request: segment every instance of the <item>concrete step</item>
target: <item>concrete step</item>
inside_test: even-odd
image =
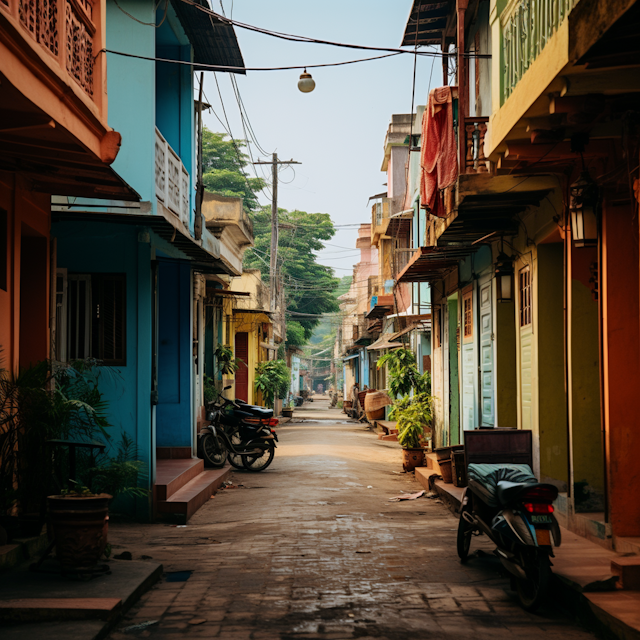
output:
[[[164,520],[169,520],[178,524],[185,524],[195,512],[209,500],[211,496],[222,484],[225,479],[230,475],[231,467],[227,466],[221,469],[204,470],[165,500],[159,500],[157,504],[157,511],[160,518]]]
[[[425,458],[426,464],[428,469],[440,475],[441,475],[440,467],[438,463],[438,457],[436,453],[427,453]]]
[[[196,458],[191,458],[187,459],[158,459],[156,465],[156,480],[155,489],[156,501],[164,501],[168,499],[194,478],[204,471],[204,461]]]
[[[26,598],[24,599],[12,599],[0,601],[0,619],[4,622],[24,622],[63,620],[93,619],[108,620],[120,615],[122,607],[122,600],[118,598]]]

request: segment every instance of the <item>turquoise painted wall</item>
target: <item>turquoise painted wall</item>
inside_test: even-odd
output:
[[[156,208],[155,187],[155,115],[156,99],[154,62],[111,54],[107,54],[108,121],[110,126],[122,135],[122,145],[112,168],[131,186],[140,194],[142,200],[152,202],[154,212]],[[106,41],[107,49],[151,57],[155,56],[156,28],[140,24],[123,13],[114,2],[107,2],[107,18]],[[140,21],[150,23],[155,22],[155,4],[149,0],[119,0],[119,5]]]

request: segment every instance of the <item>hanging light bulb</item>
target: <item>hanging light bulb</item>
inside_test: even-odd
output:
[[[302,73],[298,82],[298,87],[300,91],[304,93],[308,93],[313,91],[315,87],[315,82],[312,77],[305,68],[303,74]]]

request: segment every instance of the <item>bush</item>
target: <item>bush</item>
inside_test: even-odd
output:
[[[255,386],[256,390],[261,392],[266,406],[273,408],[275,403],[275,398],[284,399],[286,396],[290,387],[291,373],[284,360],[275,360],[259,363],[256,367]]]

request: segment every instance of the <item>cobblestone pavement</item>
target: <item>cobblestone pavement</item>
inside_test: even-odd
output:
[[[535,615],[524,612],[516,602],[498,562],[490,553],[493,548],[479,537],[471,547],[487,552],[461,566],[455,553],[456,520],[438,500],[423,498],[414,501],[390,502],[389,498],[402,492],[421,489],[411,474],[402,474],[398,444],[380,441],[360,424],[346,422],[344,414],[322,412],[323,405],[316,403],[301,425],[292,422],[279,429],[280,442],[273,465],[263,473],[234,472],[232,479],[237,488],[221,491],[182,528],[165,525],[115,525],[110,533],[115,553],[128,549],[136,560],[146,555],[163,563],[166,572],[192,571],[186,582],[164,581],[145,595],[110,637],[114,640],[136,637],[163,638],[207,638],[268,640],[372,638],[400,640],[407,638],[585,639],[594,637],[550,604]],[[123,632],[124,628],[147,621],[159,621],[144,630]],[[312,422],[314,415],[343,423]]]

